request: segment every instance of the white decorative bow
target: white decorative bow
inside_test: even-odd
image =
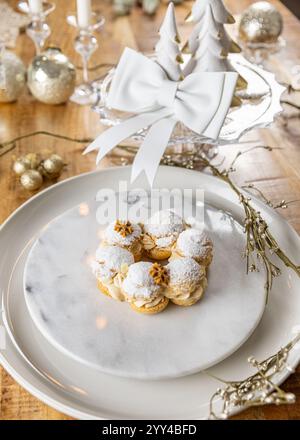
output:
[[[234,72],[210,72],[192,73],[183,80],[178,82],[169,80],[164,71],[156,62],[131,49],[125,48],[115,72],[111,85],[108,97],[108,106],[114,109],[137,114],[117,125],[108,129],[94,140],[85,150],[84,154],[99,149],[97,163],[111,150],[122,141],[142,129],[149,127],[148,132],[136,155],[132,169],[132,182],[144,170],[151,186],[162,156],[167,145],[175,125],[179,121],[193,131],[210,139],[217,139],[231,104],[238,75]]]

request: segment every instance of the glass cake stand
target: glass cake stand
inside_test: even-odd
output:
[[[276,81],[275,75],[254,64],[252,64],[239,54],[231,54],[229,57],[230,61],[234,67],[248,83],[247,89],[236,93],[242,100],[242,105],[238,107],[234,107],[230,109],[223,126],[218,139],[213,141],[194,132],[189,129],[181,123],[177,124],[169,141],[166,152],[168,154],[178,154],[185,151],[201,151],[203,148],[205,152],[211,149],[215,149],[217,145],[221,145],[237,143],[241,137],[251,129],[265,127],[271,124],[276,116],[282,111],[280,100],[282,94],[286,89]],[[114,76],[115,68],[113,68],[99,84],[99,102],[92,108],[99,114],[102,125],[110,127],[116,125],[133,115],[128,113],[117,111],[108,107],[107,102],[108,94],[111,82]],[[142,129],[125,141],[138,147],[143,140],[147,132],[147,129]]]

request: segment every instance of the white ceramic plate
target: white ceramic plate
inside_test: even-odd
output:
[[[104,372],[125,377],[144,379],[158,379],[176,377],[201,371],[226,358],[245,342],[259,322],[265,307],[264,275],[261,271],[248,278],[241,258],[245,245],[245,235],[240,224],[227,214],[209,206],[209,193],[205,198],[205,205],[199,201],[198,218],[196,199],[194,223],[199,221],[204,212],[206,228],[214,243],[214,257],[208,275],[209,284],[204,296],[194,307],[182,308],[171,303],[164,312],[154,316],[147,316],[136,313],[125,303],[117,302],[99,293],[89,263],[94,257],[102,230],[96,219],[96,213],[100,203],[95,201],[82,203],[53,220],[40,233],[30,252],[25,268],[24,281],[25,299],[34,322],[47,339],[60,349],[77,359]],[[140,199],[129,194],[123,197],[130,201],[131,209],[140,204]],[[175,196],[174,202],[177,207],[181,198]],[[140,218],[144,223],[146,218]]]
[[[103,373],[75,361],[49,344],[32,323],[24,300],[22,279],[25,263],[30,245],[42,227],[54,218],[82,201],[88,199],[102,186],[116,188],[120,179],[129,180],[130,168],[118,168],[79,176],[54,186],[36,196],[16,211],[1,228],[0,235],[1,258],[0,263],[0,292],[2,304],[2,318],[7,331],[6,349],[1,350],[0,360],[3,366],[17,381],[38,398],[61,411],[78,418],[179,419],[207,418],[210,396],[221,383],[202,372],[180,378],[155,381],[144,381],[121,378]],[[277,279],[262,320],[248,341],[236,352],[227,359],[208,371],[227,380],[235,380],[246,377],[254,371],[246,362],[250,354],[262,359],[278,350],[280,346],[288,342],[300,327],[300,279],[291,271],[283,269],[283,275]],[[157,187],[201,187],[209,194],[211,202],[220,209],[230,211],[237,220],[242,220],[242,211],[237,199],[224,183],[202,173],[166,167],[161,167],[156,181]],[[299,258],[300,239],[290,226],[276,213],[257,201],[256,205],[269,223],[271,229],[281,245],[295,261]],[[289,362],[292,367],[296,366],[300,358],[300,350],[293,350]],[[277,383],[281,382],[288,374],[277,377]]]

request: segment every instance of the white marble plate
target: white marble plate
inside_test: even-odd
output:
[[[179,378],[155,381],[141,381],[108,375],[77,361],[58,350],[43,337],[32,322],[25,303],[23,289],[24,266],[29,251],[38,231],[53,219],[84,199],[88,199],[101,185],[116,188],[118,179],[129,179],[130,168],[125,167],[82,175],[65,181],[44,191],[19,208],[0,229],[0,296],[2,312],[0,316],[0,336],[5,335],[6,343],[0,338],[0,362],[13,378],[35,396],[58,410],[77,418],[136,419],[200,419],[208,417],[209,399],[220,383],[203,372]],[[246,377],[254,371],[247,363],[248,356],[253,355],[258,359],[264,359],[290,340],[300,327],[300,281],[295,274],[281,266],[284,273],[276,281],[262,320],[254,332],[244,345],[227,359],[207,371],[226,380],[234,380]],[[201,173],[165,167],[161,167],[157,179],[157,186],[171,188],[182,182],[181,186],[202,187],[208,192],[214,205],[219,205],[219,195],[226,201],[224,209],[229,209],[236,218],[242,218],[242,211],[237,199],[224,183]],[[294,230],[275,212],[256,200],[255,204],[269,223],[282,248],[295,260],[299,259],[300,241]],[[296,346],[289,359],[290,368],[295,368],[300,360],[300,349]],[[275,378],[279,385],[290,373],[286,371]]]
[[[245,272],[245,263],[241,258],[245,244],[245,236],[240,225],[225,213],[208,207],[209,194],[206,198],[205,222],[214,243],[214,259],[209,271],[209,284],[204,298],[193,307],[185,308],[170,304],[164,312],[154,316],[147,316],[136,313],[126,304],[115,301],[99,293],[89,263],[94,256],[101,232],[96,220],[97,202],[82,203],[51,222],[41,233],[30,253],[26,266],[24,280],[25,297],[31,315],[38,328],[54,345],[78,359],[107,373],[143,379],[159,379],[190,374],[215,364],[235,351],[250,335],[258,324],[265,306],[264,277],[261,272],[248,277]]]

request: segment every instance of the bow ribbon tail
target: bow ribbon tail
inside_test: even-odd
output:
[[[162,156],[165,150],[177,120],[171,117],[162,119],[152,125],[147,134],[135,157],[132,168],[131,181],[132,182],[139,176],[142,171],[144,171],[151,186],[152,186]]]
[[[125,121],[115,126],[108,129],[97,137],[84,151],[83,154],[86,154],[90,152],[95,150],[99,150],[96,161],[97,164],[102,160],[105,155],[109,153],[112,149],[125,139],[131,136],[140,130],[146,128],[154,123],[158,120],[170,114],[170,110],[162,109],[162,110],[150,112],[146,112],[134,117],[129,118]]]

